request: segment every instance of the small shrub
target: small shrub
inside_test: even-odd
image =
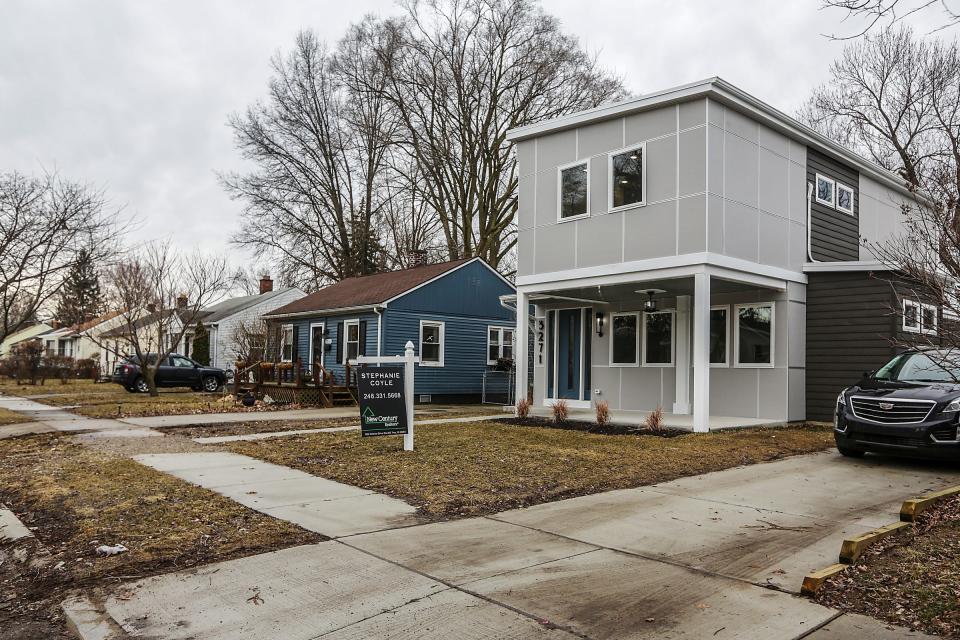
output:
[[[517,402],[516,407],[516,413],[518,418],[522,419],[526,419],[529,415],[531,404],[530,400],[526,398],[522,398]]]
[[[597,425],[602,426],[608,424],[610,416],[609,413],[609,403],[605,400],[601,400],[595,403],[596,421]]]
[[[663,411],[661,406],[657,406],[657,408],[648,415],[645,421],[645,426],[651,431],[658,433],[664,431],[663,420]]]
[[[569,409],[566,400],[561,399],[556,401],[551,405],[553,417],[553,422],[557,424],[564,423],[568,420]]]

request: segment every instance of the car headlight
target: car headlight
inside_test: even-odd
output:
[[[845,392],[843,391],[838,395],[837,399],[836,406],[838,410],[844,407],[845,407]]]
[[[944,413],[955,413],[960,411],[960,398],[957,398],[949,403],[942,411]]]

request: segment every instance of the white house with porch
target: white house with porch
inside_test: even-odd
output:
[[[714,428],[805,419],[807,286],[811,272],[876,269],[877,263],[862,243],[880,241],[901,229],[900,205],[911,198],[901,180],[717,77],[509,132],[516,146],[519,170],[517,309],[534,307],[532,322],[517,322],[517,397],[531,395],[538,408],[564,398],[571,407],[587,409],[605,399],[613,412],[637,421],[660,406],[668,424],[704,431]],[[532,329],[532,390],[528,388],[528,360],[522,353]]]

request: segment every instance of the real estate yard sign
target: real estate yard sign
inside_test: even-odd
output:
[[[387,366],[375,367],[363,366],[358,371],[358,389],[362,436],[407,435],[409,428],[405,395],[404,366]]]

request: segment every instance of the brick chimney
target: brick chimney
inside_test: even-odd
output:
[[[273,281],[269,274],[263,274],[260,279],[259,284],[260,295],[274,291],[273,290]]]
[[[181,310],[186,309],[188,305],[188,298],[186,294],[180,294],[176,299],[176,309]]]

